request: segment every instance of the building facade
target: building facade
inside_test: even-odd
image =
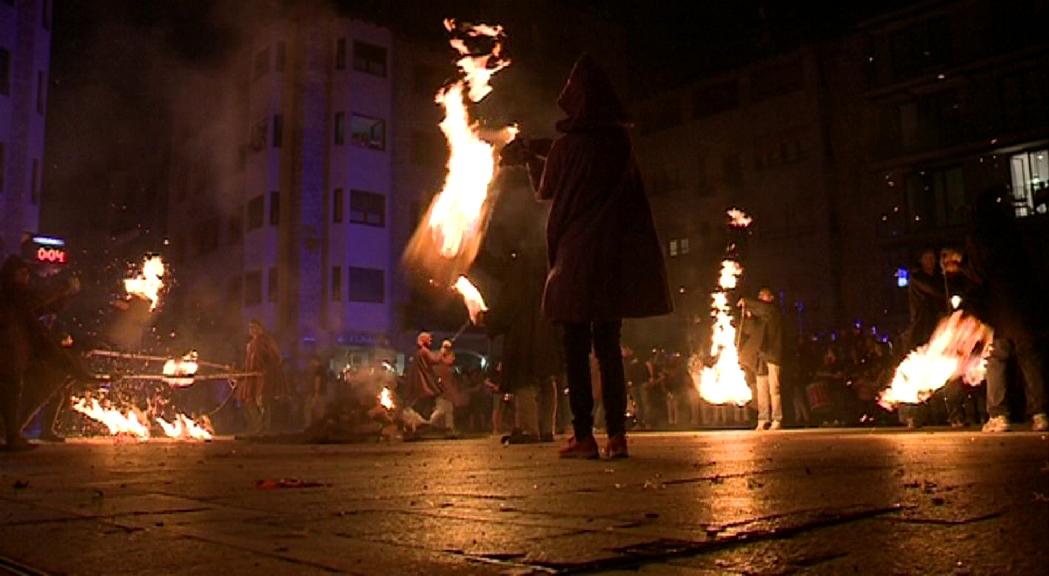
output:
[[[0,3],[0,255],[18,253],[25,234],[38,232],[44,168],[44,139],[50,63],[51,29],[51,0],[7,0]]]

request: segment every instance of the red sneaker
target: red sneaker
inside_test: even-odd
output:
[[[628,457],[628,452],[626,436],[624,435],[612,435],[614,436],[609,436],[606,445],[605,454],[608,459],[622,459]]]
[[[577,440],[574,436],[569,439],[567,446],[559,450],[559,457],[567,459],[599,459],[599,450],[595,439],[591,436],[581,440]]]

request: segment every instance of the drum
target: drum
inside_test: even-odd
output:
[[[830,409],[832,405],[832,400],[830,388],[827,382],[823,381],[818,381],[810,384],[806,387],[806,393],[810,408],[813,412]]]

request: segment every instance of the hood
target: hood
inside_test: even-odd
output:
[[[614,127],[621,127],[628,124],[629,118],[606,73],[591,56],[584,54],[576,62],[558,99],[558,104],[568,116],[557,123],[557,129],[562,132],[566,132]]]

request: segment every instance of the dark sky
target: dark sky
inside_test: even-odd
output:
[[[680,2],[629,0],[298,0],[67,0],[56,3],[46,153],[44,231],[75,236],[77,224],[131,226],[159,218],[157,194],[163,182],[170,139],[170,119],[166,101],[179,77],[173,70],[207,69],[223,62],[239,43],[238,31],[250,20],[306,7],[370,19],[423,42],[442,47],[445,41],[441,21],[445,17],[501,23],[508,27],[510,57],[556,76],[549,81],[558,82],[577,51],[608,47],[607,37],[618,29],[624,54],[616,61],[627,69],[625,90],[650,89],[725,68],[844,29],[848,24],[887,4],[863,0],[829,13],[820,2],[755,0]]]

